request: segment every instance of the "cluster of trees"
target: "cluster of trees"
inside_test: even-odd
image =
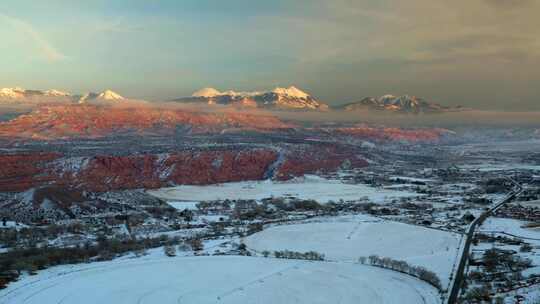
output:
[[[248,221],[253,220],[259,218],[266,218],[271,217],[271,212],[264,206],[260,204],[254,200],[235,200],[234,207],[232,211],[232,218],[243,221]]]
[[[509,251],[501,250],[496,248],[492,248],[485,251],[482,258],[482,262],[484,266],[485,271],[490,272],[503,271],[518,272],[525,269],[532,267],[532,261],[529,259],[525,259],[519,256],[514,255],[513,252]]]
[[[507,192],[512,189],[512,185],[507,179],[501,178],[495,178],[489,180],[485,182],[484,189],[485,187],[485,192],[489,194],[492,193],[500,193]]]
[[[362,264],[367,264],[375,266],[389,269],[407,274],[418,278],[432,285],[438,289],[442,291],[442,285],[440,280],[437,275],[433,272],[428,270],[423,267],[410,265],[406,261],[396,260],[386,257],[380,257],[376,255],[372,255],[368,257],[360,257],[358,261]]]
[[[533,248],[531,244],[527,243],[525,243],[520,246],[520,252],[531,252]]]
[[[526,269],[532,266],[532,261],[516,255],[514,251],[494,248],[485,251],[480,261],[472,260],[471,264],[483,266],[481,271],[472,270],[469,274],[466,283],[471,281],[480,286],[475,286],[469,289],[463,297],[464,303],[472,303],[487,302],[498,301],[503,302],[498,298],[492,299],[492,290],[502,288],[508,290],[512,289],[519,285],[524,278],[521,271]],[[526,251],[530,249],[524,243],[522,246],[522,250]]]
[[[103,235],[99,235],[95,243],[89,242],[78,246],[61,248],[45,246],[41,247],[34,246],[25,248],[15,248],[7,252],[0,255],[0,288],[4,287],[11,281],[18,277],[10,274],[16,273],[18,276],[24,271],[31,273],[53,266],[65,264],[85,263],[94,260],[102,261],[109,260],[126,253],[133,252],[138,255],[144,254],[147,249],[163,246],[174,246],[185,242],[178,237],[170,238],[165,235],[153,238],[131,239],[126,239],[108,238]],[[200,239],[195,238],[185,241],[192,250],[203,250],[203,245]]]
[[[285,198],[281,197],[273,198],[274,197],[263,199],[261,204],[260,204],[254,200],[239,200],[237,201],[233,210],[233,218],[241,220],[268,219],[273,219],[279,217],[279,215],[285,212],[303,212],[307,211],[327,213],[332,211],[333,207],[329,205],[323,205],[314,200],[309,200],[293,198]]]
[[[0,229],[0,243],[9,248],[20,246],[35,246],[39,243],[48,240],[54,239],[66,233],[79,234],[87,229],[82,223],[74,223],[69,225],[58,225],[52,224],[44,228],[40,227],[23,227],[18,229],[14,228]]]
[[[401,201],[398,206],[399,208],[409,210],[420,210],[424,212],[433,209],[433,205],[429,203],[415,203],[407,201]]]
[[[316,200],[312,200],[292,199],[294,200],[291,200],[286,208],[287,211],[312,211],[325,210],[324,205],[319,204]]]
[[[480,286],[471,288],[462,298],[466,304],[467,303],[480,303],[484,302],[488,303],[492,303],[491,288],[489,285],[483,285],[485,286]],[[501,303],[499,302],[494,302],[497,303]],[[501,300],[496,300],[499,301]]]
[[[255,233],[263,231],[264,227],[265,226],[261,223],[249,223],[247,229],[246,234],[248,235],[255,234]]]
[[[291,212],[313,212],[323,215],[334,215],[341,211],[359,212],[363,212],[376,215],[383,214],[381,215],[399,214],[398,208],[382,208],[377,204],[368,202],[368,198],[360,199],[367,202],[361,203],[357,202],[352,203],[341,200],[337,201],[330,201],[325,204],[321,204],[314,200],[293,198],[275,197],[262,199],[260,204],[254,200],[237,200],[231,201],[227,200],[213,202],[220,205],[220,209],[229,208],[231,203],[235,203],[232,213],[232,219],[245,221],[249,221],[257,219],[275,219],[283,216],[284,213]],[[214,210],[205,202],[199,203],[199,208],[204,211],[209,210]],[[432,205],[415,205],[416,208],[425,208]]]
[[[184,242],[194,251],[202,251],[204,248],[203,242],[198,238],[192,238]]]
[[[166,256],[172,257],[176,256],[176,247],[173,245],[166,245],[162,248],[164,248],[164,252]]]
[[[324,254],[319,253],[314,251],[304,252],[306,253],[285,250],[283,251],[274,251],[274,257],[276,258],[287,259],[299,259],[306,260],[319,261],[323,261],[325,258]],[[271,254],[270,253],[269,251],[266,251],[262,252],[263,256],[267,257]]]
[[[200,251],[204,249],[204,246],[202,241],[198,238],[193,238],[180,242],[176,247],[175,244],[177,243],[169,243],[164,246],[163,249],[166,256],[172,257],[176,256],[178,250],[179,251],[187,251],[191,250],[196,251]]]

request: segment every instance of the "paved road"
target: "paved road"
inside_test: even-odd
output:
[[[495,206],[483,213],[470,224],[465,236],[466,237],[458,267],[455,274],[453,283],[448,294],[446,303],[450,304],[454,304],[458,303],[458,298],[459,294],[465,274],[465,269],[469,257],[470,247],[476,228],[482,224],[485,219],[492,215],[505,204],[513,200],[523,191],[522,187],[518,183],[511,179],[510,180],[515,186],[514,190],[512,191]]]

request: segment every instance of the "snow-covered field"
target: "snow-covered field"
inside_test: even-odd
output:
[[[343,303],[404,303],[439,303],[439,298],[436,289],[421,281],[403,274],[373,267],[356,264],[324,262],[315,262],[232,256],[187,257],[125,260],[97,263],[89,265],[62,266],[42,271],[37,276],[27,277],[10,285],[8,289],[0,291],[0,302],[6,304],[79,304],[112,303],[118,304],[171,303],[232,303],[236,304],[267,303]]]
[[[192,186],[186,185],[168,188],[163,188],[156,190],[149,190],[148,193],[155,196],[166,200],[179,201],[206,201],[224,199],[261,199],[271,197],[291,196],[303,199],[314,199],[321,203],[325,203],[329,201],[350,200],[358,200],[365,197],[376,203],[384,203],[393,198],[416,196],[415,192],[398,191],[380,188],[376,188],[361,184],[347,184],[337,180],[331,180],[311,175],[301,178],[297,178],[291,181],[281,182],[268,180],[262,181],[251,181],[230,183],[202,186]]]
[[[529,243],[535,248],[540,248],[540,228],[528,228],[524,226],[528,222],[505,218],[497,218],[491,217],[484,222],[480,228],[480,231],[487,234],[501,235],[520,238]],[[540,255],[537,249],[534,249],[533,251],[525,253],[519,253],[524,257],[532,260],[534,266],[523,272],[526,275],[533,274],[540,274]],[[517,247],[512,249],[519,250]]]
[[[456,257],[461,235],[412,225],[382,220],[367,216],[356,216],[352,217],[340,217],[321,222],[310,222],[301,224],[274,226],[246,238],[244,243],[251,249],[262,251],[289,250],[302,252],[315,251],[325,254],[326,259],[344,261],[355,261],[361,256],[377,255],[406,261],[413,265],[422,266],[438,274],[443,286],[447,285]]]
[[[531,228],[523,227],[527,224],[526,222],[508,218],[500,218],[492,217],[487,219],[480,227],[479,231],[486,233],[499,233],[506,234],[520,238],[536,240],[540,241],[540,228]]]

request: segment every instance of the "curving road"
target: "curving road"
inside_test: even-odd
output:
[[[475,219],[469,226],[465,236],[466,237],[458,267],[448,294],[446,303],[450,304],[454,304],[458,303],[459,294],[465,275],[465,268],[469,258],[470,248],[476,228],[482,224],[485,220],[487,218],[492,215],[505,204],[510,202],[516,198],[523,190],[522,186],[510,178],[508,179],[514,184],[515,188],[498,203]]]

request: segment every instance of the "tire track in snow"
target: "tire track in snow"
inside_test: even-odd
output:
[[[257,283],[264,283],[264,279],[265,280],[273,276],[279,275],[283,275],[283,273],[289,271],[293,269],[299,269],[300,264],[301,265],[306,263],[304,262],[301,262],[297,263],[279,270],[258,278],[241,285],[223,293],[222,294],[217,296],[218,301],[219,300],[233,294],[237,292],[243,291],[246,287],[253,285]]]

